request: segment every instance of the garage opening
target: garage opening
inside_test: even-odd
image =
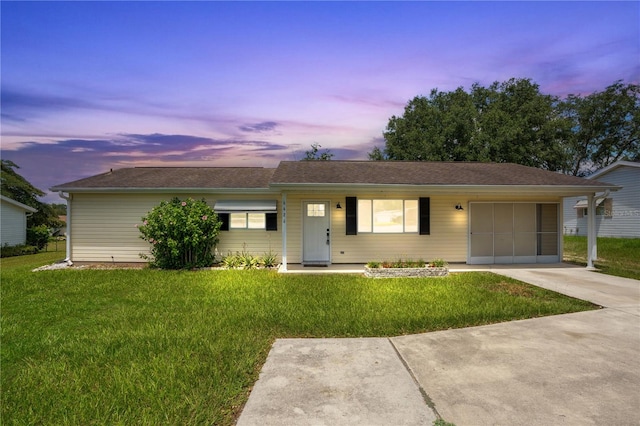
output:
[[[470,203],[470,227],[468,264],[475,264],[546,263],[559,263],[559,209],[557,203]]]

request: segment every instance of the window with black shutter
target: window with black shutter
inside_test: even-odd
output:
[[[277,231],[277,213],[267,213],[265,214],[266,218],[266,230],[269,231]]]
[[[346,235],[357,235],[357,197],[346,197],[346,203],[345,207],[346,213]]]
[[[218,213],[218,217],[222,224],[221,225],[220,231],[228,231],[229,229],[229,213]]]
[[[430,235],[430,197],[419,197],[419,235]]]

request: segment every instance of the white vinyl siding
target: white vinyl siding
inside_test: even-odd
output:
[[[640,238],[640,167],[623,165],[599,176],[595,180],[621,186],[621,190],[611,192],[605,201],[601,205],[600,211],[601,215],[596,215],[596,224],[597,236],[606,237]],[[587,236],[587,216],[578,212],[574,207],[578,201],[585,200],[586,196],[581,197],[569,197],[564,199],[564,216],[563,231],[565,235],[574,235]]]
[[[141,218],[162,201],[177,196],[182,199],[188,198],[203,199],[203,194],[73,194],[72,205],[73,216],[71,233],[72,243],[72,260],[78,262],[144,262],[139,253],[149,254],[149,244],[141,239],[136,225],[141,223]],[[281,246],[280,241],[281,235],[280,230],[274,231],[248,229],[241,231],[220,231],[217,250],[217,259],[230,252],[245,251],[258,255],[271,251],[280,255]],[[217,198],[230,199],[229,195],[214,196],[208,193],[204,198],[209,205],[213,207]],[[237,195],[236,199],[251,199],[257,196],[248,195],[243,197]],[[274,199],[273,195],[268,199]]]
[[[0,209],[0,216],[1,220],[0,227],[0,234],[1,236],[0,245],[4,246],[5,245],[12,246],[25,244],[26,240],[26,211],[18,206],[9,203],[2,200]]]

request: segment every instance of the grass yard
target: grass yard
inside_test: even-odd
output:
[[[372,280],[353,275],[281,275],[267,271],[213,271],[183,272],[148,270],[68,270],[31,273],[30,269],[61,258],[60,253],[45,253],[1,260],[1,349],[1,424],[145,424],[208,424],[233,425],[252,388],[274,340],[280,337],[324,337],[391,336],[594,309],[594,305],[490,273],[464,273],[445,278]]]
[[[597,237],[598,260],[594,262],[594,266],[602,272],[607,274],[640,280],[640,238],[617,238]],[[564,236],[564,249],[563,260],[569,262],[583,265],[587,265],[587,237],[573,236]]]

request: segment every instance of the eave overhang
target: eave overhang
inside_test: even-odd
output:
[[[120,194],[125,193],[132,193],[136,194],[145,193],[172,194],[203,194],[219,193],[232,194],[272,194],[281,192],[272,188],[165,188],[124,187],[81,188],[73,187],[52,187],[49,191],[60,192],[65,192],[70,194],[79,193],[116,193]]]
[[[302,192],[306,191],[323,192],[352,192],[356,191],[385,192],[393,191],[400,192],[417,192],[433,194],[454,194],[459,195],[490,194],[549,195],[565,197],[585,195],[603,192],[607,190],[614,191],[621,189],[621,187],[612,185],[509,185],[410,185],[388,184],[362,184],[326,183],[282,184],[274,183],[271,187],[288,192]]]
[[[50,188],[51,192],[82,193],[140,194],[145,193],[152,194],[250,194],[254,195],[263,194],[278,194],[282,192],[304,192],[347,193],[357,191],[380,192],[391,192],[468,195],[480,194],[484,195],[493,194],[542,195],[563,197],[584,196],[591,194],[601,193],[607,190],[614,191],[621,190],[621,186],[599,184],[595,185],[455,185],[376,184],[318,183],[283,184],[275,183],[269,188],[157,188],[133,187],[113,187],[91,188],[83,187],[79,188],[58,186]]]

